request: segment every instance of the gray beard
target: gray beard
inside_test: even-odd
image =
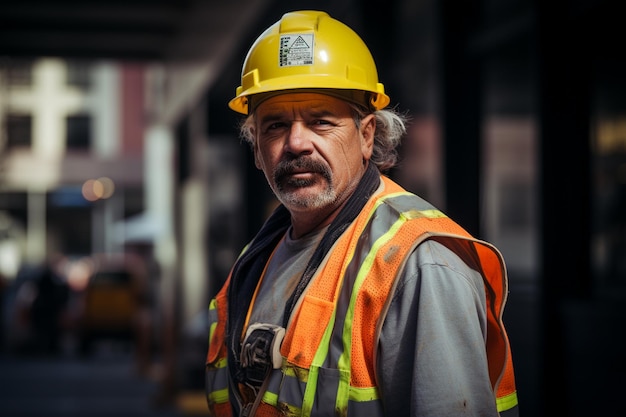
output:
[[[281,185],[277,185],[275,193],[280,202],[288,208],[295,206],[299,208],[314,209],[321,208],[331,204],[335,201],[337,197],[336,193],[331,184],[330,184],[320,193],[305,197],[298,196],[297,191],[285,191]],[[310,185],[312,181],[306,180],[299,180],[295,181],[290,181],[289,184],[292,187],[304,187]]]

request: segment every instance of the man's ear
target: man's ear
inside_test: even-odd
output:
[[[362,119],[360,124],[360,128],[361,146],[363,156],[365,160],[369,160],[373,152],[374,140],[375,133],[376,127],[376,119],[374,114],[369,114]]]
[[[260,151],[259,151],[257,142],[255,142],[253,146],[253,150],[254,158],[255,165],[257,169],[261,170],[263,169],[262,166],[260,159]]]
[[[255,165],[257,169],[262,170],[262,167],[259,155],[260,155],[260,152],[257,138],[256,137],[256,133],[254,128],[252,128],[250,132],[253,135],[254,139],[253,143],[251,145],[252,153],[253,151]]]

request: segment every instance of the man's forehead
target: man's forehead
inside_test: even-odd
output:
[[[348,108],[349,104],[345,101],[338,98],[323,94],[317,93],[284,93],[286,94],[277,95],[270,98],[259,104],[257,110],[257,114],[282,110],[299,109],[321,110],[324,109],[337,109]]]

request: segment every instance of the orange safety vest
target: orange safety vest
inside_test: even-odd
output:
[[[370,199],[358,216],[339,238],[320,266],[290,319],[281,348],[282,367],[272,371],[256,416],[303,415],[382,416],[382,406],[376,384],[374,358],[380,329],[404,263],[416,246],[427,239],[435,239],[453,249],[460,256],[471,256],[474,263],[478,262],[484,279],[488,314],[486,346],[489,372],[498,410],[502,412],[517,406],[517,396],[509,343],[502,319],[508,289],[504,263],[498,250],[490,244],[473,238],[457,224],[440,212],[387,178],[383,176],[384,190]],[[231,276],[210,304],[209,311],[210,324],[209,347],[206,364],[207,399],[211,416],[232,416],[229,400],[226,338],[227,292]]]

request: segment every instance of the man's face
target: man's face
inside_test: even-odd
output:
[[[349,103],[337,98],[317,93],[289,93],[270,98],[260,104],[255,111],[255,141],[254,150],[256,166],[263,171],[272,189],[281,202],[292,212],[312,212],[337,208],[351,195],[358,183],[372,154],[375,121],[373,115],[367,115],[357,127]]]

